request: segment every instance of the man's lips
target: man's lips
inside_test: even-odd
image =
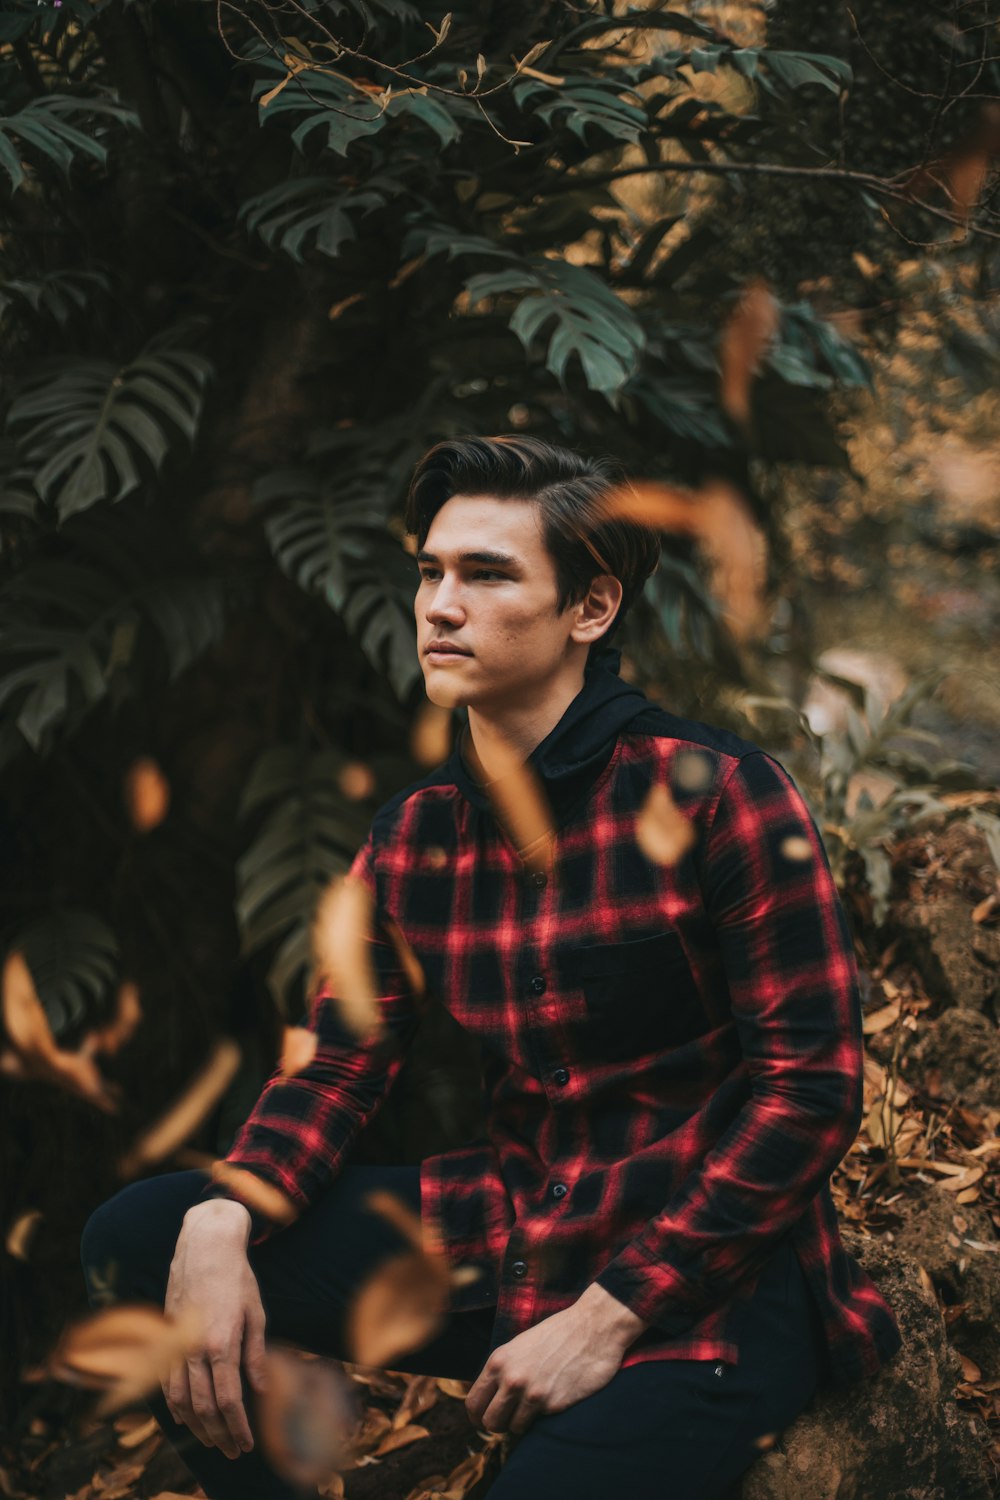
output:
[[[472,653],[465,649],[443,642],[431,642],[425,648],[425,655],[446,655],[464,657],[469,657]]]

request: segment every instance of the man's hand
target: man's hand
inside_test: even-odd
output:
[[[465,1404],[471,1421],[492,1431],[524,1432],[536,1417],[563,1410],[604,1387],[617,1372],[626,1349],[649,1324],[595,1283],[570,1307],[543,1320],[494,1351],[468,1393]]]
[[[205,1446],[216,1446],[231,1459],[253,1448],[253,1440],[243,1403],[241,1365],[256,1389],[264,1389],[264,1313],[259,1290],[245,1251],[251,1223],[248,1211],[239,1202],[214,1200],[195,1205],[185,1216],[170,1269],[164,1312],[171,1316],[194,1310],[202,1327],[201,1347],[176,1366],[160,1384],[173,1419],[186,1425]]]

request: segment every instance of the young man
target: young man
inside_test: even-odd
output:
[[[130,1186],[92,1219],[83,1250],[86,1265],[118,1264],[120,1295],[165,1298],[168,1309],[197,1308],[207,1322],[207,1348],[168,1380],[158,1414],[175,1440],[189,1427],[204,1446],[188,1455],[209,1496],[292,1496],[254,1449],[241,1380],[258,1381],[266,1317],[269,1334],[345,1358],[345,1315],[358,1285],[399,1241],[360,1201],[370,1188],[387,1186],[408,1200],[441,1237],[449,1261],[480,1272],[454,1292],[447,1327],[396,1367],[470,1379],[469,1418],[518,1439],[490,1494],[500,1500],[569,1496],[710,1500],[725,1493],[824,1380],[842,1385],[872,1374],[901,1344],[891,1309],[841,1243],[828,1180],[860,1126],[863,1058],[857,977],[846,921],[817,829],[791,778],[767,752],[727,732],[663,712],[618,677],[607,639],[658,560],[656,538],[601,508],[613,468],[525,436],[446,440],[422,458],[411,486],[407,523],[418,540],[417,640],[429,699],[468,710],[468,729],[448,762],[381,808],[352,870],[374,895],[378,937],[391,917],[420,961],[430,989],[480,1041],[489,1108],[487,1137],[409,1168],[351,1166],[350,1144],[389,1090],[416,1024],[416,1010],[389,942],[376,941],[385,1033],[378,1043],[352,1039],[328,996],[313,1002],[317,1055],[301,1074],[271,1079],[227,1159],[290,1198],[300,1217],[281,1231],[201,1173],[177,1173]],[[516,844],[492,802],[514,749],[542,785],[553,819],[544,862]],[[649,796],[666,791],[691,830],[669,863],[648,858],[636,830]]]

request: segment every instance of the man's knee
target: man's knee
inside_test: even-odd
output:
[[[90,1305],[98,1307],[114,1301],[134,1299],[163,1302],[169,1269],[185,1212],[198,1197],[205,1178],[201,1173],[183,1172],[150,1179],[128,1185],[96,1209],[87,1221],[81,1239],[81,1257]]]

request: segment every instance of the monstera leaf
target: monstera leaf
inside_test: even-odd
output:
[[[221,580],[165,567],[158,539],[137,526],[128,546],[122,536],[112,536],[103,518],[86,518],[68,531],[78,548],[75,557],[39,557],[0,588],[0,715],[18,731],[0,740],[0,751],[7,758],[27,744],[36,751],[47,751],[59,729],[72,729],[106,697],[115,679],[127,686],[130,666],[150,633],[164,656],[172,679],[221,636],[226,618]]]
[[[111,929],[93,913],[77,910],[49,913],[18,934],[8,946],[23,953],[54,1037],[59,1041],[85,1020],[102,1020],[108,1011],[118,976],[118,943]]]
[[[212,368],[202,354],[156,344],[123,369],[107,360],[76,356],[50,358],[37,362],[10,408],[7,419],[25,462],[33,466],[35,489],[63,520],[103,500],[118,501],[138,487],[146,473],[160,470],[171,448],[174,429],[193,442],[201,413],[203,390]]]
[[[356,238],[355,220],[386,204],[387,196],[371,181],[360,191],[338,192],[328,177],[310,176],[283,182],[243,204],[239,214],[249,232],[257,234],[269,248],[279,249],[301,264],[307,243],[312,241],[317,251],[334,259],[338,255],[343,244]]]
[[[324,481],[305,470],[284,470],[268,475],[253,488],[256,503],[270,510],[264,525],[273,554],[281,567],[305,592],[314,593],[341,615],[371,661],[387,674],[397,695],[404,698],[417,679],[420,670],[414,642],[413,597],[416,581],[413,565],[395,538],[386,529],[378,493],[364,488],[356,475],[353,489],[334,478]]]
[[[26,179],[20,152],[25,148],[67,173],[75,158],[82,155],[103,165],[107,159],[107,150],[95,130],[91,116],[108,117],[135,127],[140,123],[136,113],[110,100],[78,97],[51,93],[33,100],[14,115],[0,116],[0,164],[10,179],[12,190],[16,190]],[[87,128],[72,122],[74,118]]]
[[[247,820],[264,818],[237,866],[236,914],[244,953],[251,954],[279,942],[267,979],[282,1014],[292,1013],[309,957],[309,926],[319,896],[332,878],[346,871],[367,830],[367,817],[340,790],[336,779],[346,760],[331,750],[309,754],[292,745],[269,748],[255,766],[244,792],[240,814]]]

